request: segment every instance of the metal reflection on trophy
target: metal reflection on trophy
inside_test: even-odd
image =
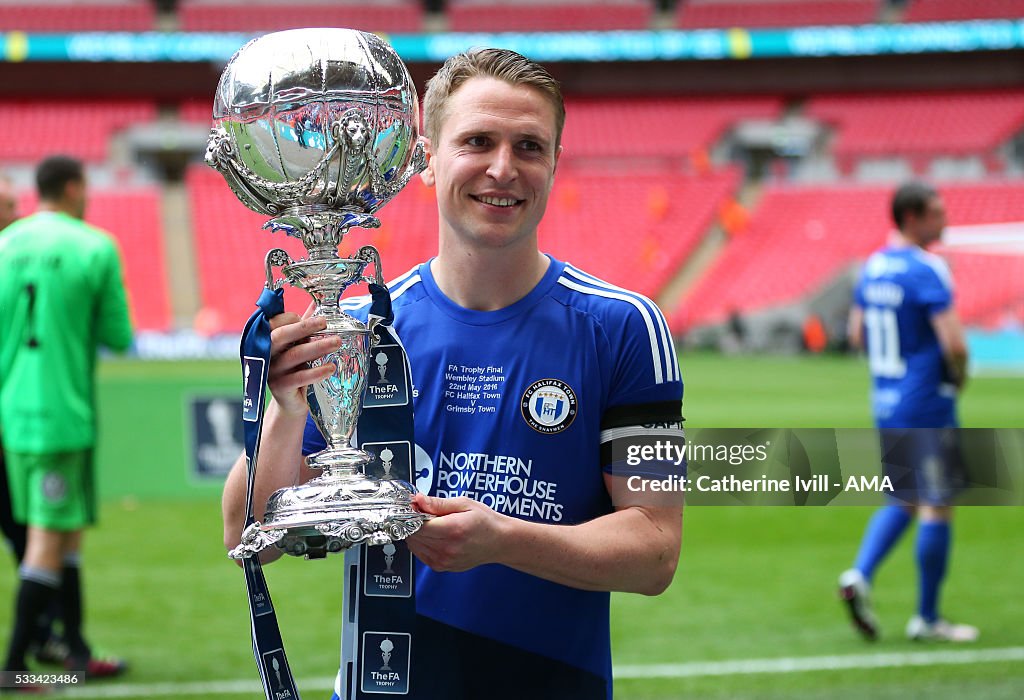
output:
[[[237,52],[224,69],[217,90],[206,162],[222,173],[236,196],[248,207],[271,218],[264,227],[301,239],[309,257],[295,261],[281,248],[269,251],[266,261],[267,286],[278,289],[284,282],[273,278],[276,267],[290,284],[308,292],[315,301],[314,315],[326,318],[328,327],[319,334],[341,337],[342,347],[313,364],[332,363],[338,368],[329,378],[308,386],[307,399],[313,419],[326,440],[327,449],[308,457],[308,464],[324,472],[304,485],[279,490],[270,497],[263,522],[248,527],[231,557],[247,557],[273,544],[290,554],[317,558],[362,542],[381,544],[403,539],[417,530],[427,517],[411,508],[412,487],[402,480],[367,477],[364,469],[374,456],[351,445],[366,384],[403,368],[387,368],[387,356],[373,352],[378,342],[375,317],[366,324],[339,310],[339,298],[349,286],[365,281],[383,285],[380,256],[372,246],[364,246],[352,257],[340,257],[337,250],[350,227],[378,228],[376,213],[426,165],[422,146],[417,142],[418,100],[408,71],[392,48],[377,36],[353,30],[323,28],[277,32],[254,39]],[[364,274],[372,263],[374,277]]]

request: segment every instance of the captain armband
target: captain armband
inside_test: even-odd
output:
[[[604,471],[614,476],[637,476],[654,479],[686,476],[686,443],[679,401],[666,401],[615,407],[609,410],[603,418],[601,428],[601,458]]]

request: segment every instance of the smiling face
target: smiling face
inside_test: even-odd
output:
[[[442,251],[449,245],[465,249],[503,249],[526,246],[536,249],[537,227],[545,211],[560,150],[556,145],[556,118],[554,105],[539,89],[524,85],[515,85],[490,77],[473,77],[463,83],[448,99],[434,143],[430,143],[428,166],[423,175],[424,182],[437,190]]]

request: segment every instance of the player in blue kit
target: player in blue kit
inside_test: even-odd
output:
[[[854,567],[840,575],[839,596],[846,602],[854,625],[867,639],[876,640],[880,630],[870,602],[871,581],[877,568],[916,516],[919,521],[916,543],[916,559],[919,576],[918,610],[906,627],[907,636],[914,640],[973,641],[979,636],[976,627],[946,622],[939,614],[939,593],[946,571],[951,541],[951,499],[961,478],[955,400],[966,379],[967,350],[960,322],[953,306],[953,282],[945,261],[925,249],[940,238],[947,220],[941,195],[925,184],[909,183],[897,189],[892,202],[892,216],[899,231],[892,242],[868,258],[859,279],[848,326],[852,345],[866,349],[873,382],[872,403],[887,472],[892,475],[900,500],[878,510],[867,526]]]
[[[681,543],[682,504],[656,505],[613,500],[612,452],[615,442],[658,437],[682,442],[680,371],[665,320],[651,300],[603,282],[539,251],[537,233],[559,160],[564,108],[559,87],[544,68],[509,50],[478,50],[450,58],[429,83],[424,102],[428,164],[423,180],[438,193],[439,254],[390,284],[397,331],[408,351],[415,385],[417,508],[437,516],[407,541],[416,558],[418,634],[431,642],[420,662],[431,669],[429,697],[452,699],[501,698],[603,699],[612,697],[609,621],[609,591],[661,594],[673,579]],[[324,322],[287,313],[272,319],[271,402],[264,427],[255,503],[263,503],[273,490],[314,476],[300,457],[324,446],[307,417],[304,386],[331,373],[332,365],[311,369],[304,364],[339,346],[336,339],[309,339]],[[241,458],[229,477],[224,494],[225,544],[236,546],[244,517],[245,467]],[[342,302],[352,315],[366,315],[366,298]]]

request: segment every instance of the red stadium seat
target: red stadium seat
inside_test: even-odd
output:
[[[252,212],[237,200],[220,174],[201,164],[188,169],[186,180],[190,204],[202,303],[206,310],[208,331],[238,332],[254,308],[254,303],[264,282],[264,256],[267,251],[276,247],[284,248],[296,259],[306,257],[301,241],[260,229],[268,217]],[[352,229],[341,246],[341,253],[350,253],[365,244],[375,245],[381,253],[385,278],[392,279],[405,272],[416,263],[436,254],[437,213],[433,195],[416,179],[378,213],[383,225],[379,230]],[[303,291],[286,291],[287,308],[302,312],[310,299]],[[349,290],[348,295],[365,293],[365,286],[361,285]]]
[[[126,284],[129,291],[134,322],[138,330],[169,330],[172,324],[164,251],[159,189],[154,186],[121,192],[99,191],[92,194],[86,219],[113,233],[118,240],[124,255]]]
[[[703,176],[691,176],[654,171],[606,174],[582,172],[559,172],[539,233],[541,249],[609,282],[652,296],[660,292],[701,240],[713,222],[722,202],[736,191],[742,177],[738,169],[729,168]]]
[[[889,228],[887,213],[890,190],[886,187],[824,187],[796,188],[773,186],[766,189],[753,215],[748,232],[731,239],[726,248],[684,299],[673,321],[676,331],[702,324],[724,321],[732,310],[749,311],[794,301],[826,282],[854,259],[864,256],[882,243]]]
[[[640,30],[650,29],[653,16],[653,3],[643,0],[589,0],[585,2],[567,0],[498,2],[485,0],[450,0],[446,13],[450,30],[460,32],[585,31]]]
[[[969,231],[954,240],[952,233],[946,237],[950,244],[936,250],[950,262],[956,285],[956,305],[965,322],[980,325],[991,325],[999,321],[1009,307],[1024,302],[1024,242],[1020,239],[1024,229],[1024,183],[1009,181],[995,183],[961,184],[940,187],[948,212],[949,223],[953,226],[967,226],[983,224],[1019,223],[1017,241],[1013,246],[1003,243],[986,244],[984,231]]]
[[[137,100],[81,100],[41,101],[11,101],[0,104],[0,151],[5,161],[32,162],[54,153],[61,153],[77,157],[88,162],[98,162],[107,158],[110,139],[115,132],[128,126],[154,120],[157,116],[154,102]]]
[[[1009,139],[1024,127],[1024,94],[1019,91],[989,91],[985,92],[927,93],[904,95],[845,95],[812,97],[807,106],[807,115],[833,125],[838,133],[832,149],[839,160],[856,157],[899,155],[907,156],[964,155],[984,154],[991,151]]]
[[[563,143],[565,157],[598,157],[619,156],[684,158],[692,156],[698,150],[711,148],[720,137],[739,120],[752,118],[773,119],[782,114],[782,99],[770,97],[714,98],[698,97],[638,97],[634,98],[567,98],[567,120]]]
[[[681,0],[677,9],[676,26],[683,28],[782,27],[822,25],[855,25],[873,23],[878,19],[879,0]]]
[[[64,0],[45,4],[22,2],[0,2],[0,31],[63,32],[88,31],[152,31],[155,27],[155,12],[153,4],[147,0],[114,0],[110,2],[71,2]]]
[[[732,311],[749,312],[796,301],[821,287],[848,266],[865,257],[884,243],[892,228],[888,213],[892,189],[888,186],[842,186],[797,188],[774,186],[766,189],[753,217],[748,234],[735,237],[684,299],[671,321],[676,333],[701,324],[723,322]],[[951,262],[957,289],[957,307],[966,323],[980,322],[1024,298],[1024,256],[995,249],[984,252],[960,246],[936,249]],[[950,226],[1024,221],[1024,182],[943,185],[939,189],[946,203]]]
[[[904,16],[904,22],[918,22],[987,19],[1018,19],[1024,16],[1024,0],[913,0]]]
[[[542,249],[576,264],[598,276],[649,295],[657,294],[700,240],[715,217],[719,204],[736,190],[741,177],[738,169],[726,169],[703,177],[670,175],[660,172],[602,174],[560,171],[540,232]],[[247,210],[230,191],[219,174],[200,165],[189,169],[186,180],[192,209],[202,302],[219,321],[219,330],[238,331],[250,312],[263,279],[263,256],[271,247],[283,247],[295,257],[305,257],[300,242],[260,230],[266,218]],[[369,242],[379,248],[389,280],[436,254],[437,211],[434,193],[416,179],[379,213],[383,226],[376,230],[353,230],[342,247],[343,252]],[[289,308],[305,307],[305,294],[289,293]]]
[[[268,2],[232,2],[228,0],[182,0],[178,12],[181,28],[187,31],[242,31],[251,32],[270,31],[317,26],[349,27],[372,32],[412,33],[422,31],[424,13],[420,4],[412,0],[397,0],[393,2],[317,2],[313,0],[303,0],[296,4]]]
[[[189,100],[182,103],[179,107],[178,114],[178,118],[182,121],[190,123],[212,124],[212,118],[213,104],[212,100]]]
[[[85,220],[111,234],[117,241],[122,254],[125,280],[133,320],[136,330],[162,331],[170,330],[172,323],[165,260],[159,188],[146,186],[117,190],[90,188]],[[26,195],[19,201],[19,211],[32,212],[37,208],[35,195]]]

